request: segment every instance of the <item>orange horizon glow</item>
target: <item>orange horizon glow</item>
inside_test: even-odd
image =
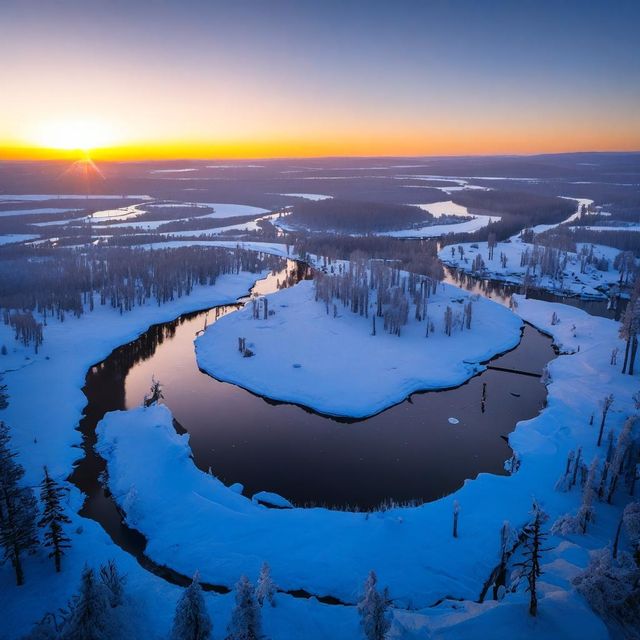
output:
[[[134,143],[109,146],[84,146],[76,148],[72,145],[59,147],[16,144],[4,146],[0,143],[0,161],[29,161],[74,160],[88,156],[93,160],[106,162],[147,161],[203,160],[335,157],[394,157],[532,155],[550,153],[596,152],[640,152],[640,141],[623,136],[615,140],[593,138],[586,142],[578,138],[560,140],[552,135],[545,139],[540,136],[530,140],[522,139],[514,141],[506,137],[492,136],[490,141],[476,138],[460,140],[442,139],[422,140],[410,139],[371,140],[354,138],[340,141],[276,140],[225,142],[193,142],[187,141]]]

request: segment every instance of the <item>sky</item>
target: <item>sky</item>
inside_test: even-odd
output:
[[[77,148],[90,147],[92,156],[101,159],[143,159],[313,156],[519,154],[569,151],[640,150],[640,1],[531,1],[343,0],[172,0],[0,0],[0,158],[35,158],[74,154]]]

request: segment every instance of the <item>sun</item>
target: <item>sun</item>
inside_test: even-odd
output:
[[[87,119],[70,119],[42,123],[34,134],[34,141],[39,147],[67,151],[80,151],[87,152],[93,149],[105,147],[113,143],[114,135],[110,126],[102,121]]]

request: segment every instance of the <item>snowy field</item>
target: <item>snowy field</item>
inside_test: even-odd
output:
[[[425,338],[425,323],[411,322],[403,328],[400,338],[384,331],[379,317],[376,335],[372,335],[372,319],[352,313],[338,302],[338,317],[326,313],[324,303],[315,301],[313,281],[304,281],[293,287],[268,296],[268,308],[274,313],[265,320],[253,320],[251,307],[230,315],[211,326],[196,342],[199,366],[218,379],[233,383],[270,398],[304,405],[322,413],[352,417],[362,417],[374,414],[401,401],[415,391],[440,389],[459,385],[484,368],[479,363],[515,346],[519,343],[521,323],[509,310],[482,297],[473,303],[473,322],[471,330],[455,332],[449,337],[443,331],[444,311],[448,304],[459,313],[470,297],[452,285],[439,285],[437,294],[428,300],[428,314],[435,327],[429,338]],[[238,350],[238,337],[244,337],[254,356],[245,359]]]

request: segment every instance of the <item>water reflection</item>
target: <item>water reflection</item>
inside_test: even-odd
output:
[[[193,342],[197,333],[239,305],[231,305],[185,315],[170,323],[155,326],[138,339],[114,351],[109,358],[89,372],[85,389],[89,404],[82,428],[89,442],[93,442],[95,424],[108,410],[138,407],[147,391],[153,374],[163,383],[165,400],[179,424],[189,431],[196,465],[205,470],[211,468],[224,483],[242,482],[248,495],[260,490],[274,491],[301,505],[320,504],[370,509],[385,501],[431,501],[451,492],[481,472],[504,473],[504,462],[512,455],[505,438],[517,421],[535,416],[544,404],[546,390],[537,378],[491,369],[460,387],[442,392],[420,393],[374,417],[359,421],[334,420],[293,405],[272,402],[232,385],[215,380],[198,369]],[[527,326],[520,346],[491,363],[503,368],[539,372],[554,355],[549,339]],[[104,462],[92,453],[78,466],[75,479],[89,497],[85,511],[98,513],[106,508],[97,475],[104,469]],[[285,270],[271,276],[254,288],[254,294],[267,293],[309,276],[305,268],[291,261]]]

